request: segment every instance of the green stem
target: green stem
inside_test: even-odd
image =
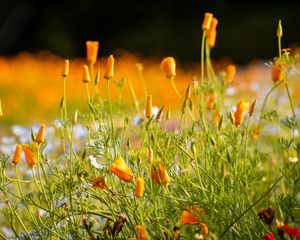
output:
[[[280,176],[271,186],[267,191],[252,204],[245,210],[244,209],[243,213],[238,216],[224,231],[220,236],[220,239],[222,239],[226,234],[233,226],[236,223],[248,212],[257,204],[271,192],[281,180],[283,177],[284,176]]]
[[[174,77],[170,77],[170,80],[173,88],[179,98],[181,99],[182,97],[175,85],[174,81]]]

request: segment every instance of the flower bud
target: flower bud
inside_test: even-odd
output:
[[[21,158],[22,149],[22,145],[21,144],[17,144],[16,147],[13,158],[12,163],[14,163],[16,165],[20,162]]]
[[[91,64],[95,64],[97,60],[97,56],[98,52],[99,42],[97,41],[86,41],[86,56],[87,62]]]
[[[67,76],[69,73],[69,60],[65,60],[64,63],[63,72],[62,70],[62,75],[63,77],[67,77]]]
[[[145,114],[147,118],[153,117],[151,116],[153,115],[152,108],[152,95],[148,95],[147,97],[146,108],[146,114]]]
[[[107,63],[104,76],[105,79],[109,80],[114,77],[114,59],[113,55],[110,55],[107,60]]]
[[[83,82],[86,83],[90,82],[91,78],[90,80],[90,75],[89,70],[87,65],[83,65]]]
[[[174,58],[172,57],[167,57],[166,59],[165,57],[161,63],[161,68],[164,72],[167,78],[172,78],[176,76],[176,63]]]
[[[202,25],[202,29],[204,30],[208,30],[210,28],[211,22],[213,18],[213,14],[211,13],[205,13]]]
[[[139,198],[143,196],[144,192],[144,178],[142,177],[138,177],[136,181],[136,185],[135,196]]]

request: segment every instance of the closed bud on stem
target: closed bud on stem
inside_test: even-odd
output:
[[[62,70],[62,75],[63,77],[67,77],[69,73],[69,60],[65,60],[64,63],[63,72]]]
[[[152,164],[153,160],[153,151],[151,147],[149,147],[148,150],[148,163],[151,164]]]
[[[280,38],[282,37],[283,33],[282,25],[281,24],[281,20],[279,20],[277,31],[277,37]]]
[[[209,38],[214,30],[215,31],[216,31],[217,23],[218,25],[218,20],[216,18],[212,18],[210,26],[211,27],[207,30],[205,32],[206,37]]]
[[[136,183],[135,196],[139,198],[143,196],[144,192],[144,178],[142,177],[138,177],[136,181]]]
[[[75,125],[77,123],[78,119],[78,109],[75,109],[77,110],[73,113],[72,118],[72,124]]]
[[[156,116],[156,121],[160,122],[162,119],[163,112],[164,106],[162,106]]]
[[[184,114],[186,110],[187,104],[187,99],[184,99],[184,101],[182,107],[182,114]]]
[[[225,81],[227,84],[231,82],[233,79],[236,73],[236,66],[232,64],[231,64],[227,66],[226,70],[226,74]]]
[[[176,75],[176,63],[174,58],[172,57],[167,57],[163,59],[161,63],[161,68],[164,72],[167,78],[174,78]]]
[[[95,77],[94,84],[95,86],[99,83],[100,79],[100,67],[97,72]]]
[[[216,30],[212,30],[209,36],[208,38],[207,36],[207,43],[210,48],[213,48],[215,45],[217,32]]]
[[[146,112],[145,114],[147,118],[153,117],[151,116],[153,115],[152,108],[152,95],[148,95],[147,97],[146,108]]]
[[[87,65],[83,65],[83,82],[86,83],[90,82],[91,78],[90,80],[90,75],[89,70]]]
[[[87,62],[91,64],[95,64],[97,60],[98,49],[99,47],[99,42],[97,41],[86,41],[86,56]]]
[[[170,108],[168,108],[166,116],[166,119],[167,121],[170,120],[171,114]]]
[[[114,59],[113,55],[110,55],[107,60],[107,63],[104,76],[105,79],[109,80],[114,77]]]
[[[252,116],[256,108],[256,98],[251,105],[249,109],[249,115]]]
[[[279,64],[279,63],[276,59],[275,61],[272,68],[272,79],[274,83],[278,83],[276,82],[283,80],[284,78],[284,71],[283,64]]]
[[[3,115],[2,107],[1,100],[0,98],[0,117],[4,116]]]
[[[36,137],[35,140],[38,144],[40,144],[44,142],[45,127],[45,124],[42,124]]]
[[[190,83],[187,88],[185,94],[185,98],[190,98],[191,94],[191,86],[192,88],[191,84],[192,83]]]
[[[15,165],[19,164],[19,163],[21,159],[22,150],[22,146],[21,144],[17,144],[16,147],[13,157],[12,163],[16,164]]]
[[[202,29],[204,30],[208,30],[210,28],[211,22],[213,18],[213,14],[211,13],[207,13],[209,12],[205,13],[204,18],[202,24]]]

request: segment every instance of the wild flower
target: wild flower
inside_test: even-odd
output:
[[[232,64],[231,64],[227,66],[226,71],[225,81],[227,84],[233,81],[234,77],[236,73],[236,66]]]
[[[98,49],[99,47],[99,42],[97,41],[86,41],[86,56],[87,62],[91,64],[95,64],[97,60]]]
[[[117,176],[122,180],[126,182],[131,182],[133,179],[133,174],[131,170],[125,162],[121,156],[118,156],[109,169],[110,172],[115,174]]]
[[[137,240],[147,240],[147,237],[145,229],[142,225],[138,225],[136,228],[137,238]]]
[[[69,73],[69,60],[65,60],[64,62],[64,66],[62,71],[62,75],[63,77],[67,77]]]
[[[26,161],[28,166],[32,168],[36,166],[37,162],[37,152],[38,144],[35,142],[31,143],[33,144],[24,144],[22,145],[23,153],[24,151]]]
[[[148,95],[147,97],[146,106],[146,110],[145,114],[147,118],[151,118],[153,114],[152,109],[152,95]]]
[[[242,125],[243,121],[246,111],[249,107],[250,106],[249,102],[247,102],[242,99],[238,102],[237,108],[234,115],[235,121],[235,125],[238,126]]]
[[[39,131],[35,139],[35,141],[39,144],[43,143],[45,141],[44,137],[45,133],[45,124],[42,124],[40,127]]]
[[[215,106],[216,102],[216,96],[214,95],[210,95],[208,99],[207,106],[207,108],[208,110],[212,110]]]
[[[97,177],[96,177],[92,184],[92,187],[97,188],[103,189],[107,189],[107,186],[105,181],[105,177],[103,176],[99,176]]]
[[[213,17],[213,14],[208,12],[206,12],[204,16],[204,18],[202,24],[202,29],[204,30],[208,30],[210,28]]]
[[[283,64],[279,64],[279,63],[276,59],[275,61],[272,68],[272,79],[275,84],[277,82],[283,80],[284,76],[284,73]]]

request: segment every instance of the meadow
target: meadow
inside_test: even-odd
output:
[[[65,60],[46,52],[38,54],[21,53],[17,56],[0,58],[1,133],[0,160],[1,165],[0,180],[1,209],[0,214],[0,238],[5,239],[195,239],[300,239],[300,168],[298,157],[300,153],[299,130],[300,109],[299,92],[299,67],[297,50],[281,47],[281,40],[284,36],[280,20],[274,38],[274,44],[278,44],[278,51],[273,58],[265,63],[258,61],[241,68],[228,60],[212,61],[215,43],[221,44],[222,40],[216,41],[218,20],[210,13],[206,13],[202,23],[203,37],[199,64],[192,66],[177,63],[173,57],[164,56],[160,59],[146,59],[124,52],[104,57],[98,57],[101,47],[98,41],[86,41],[86,59],[75,59]]]

